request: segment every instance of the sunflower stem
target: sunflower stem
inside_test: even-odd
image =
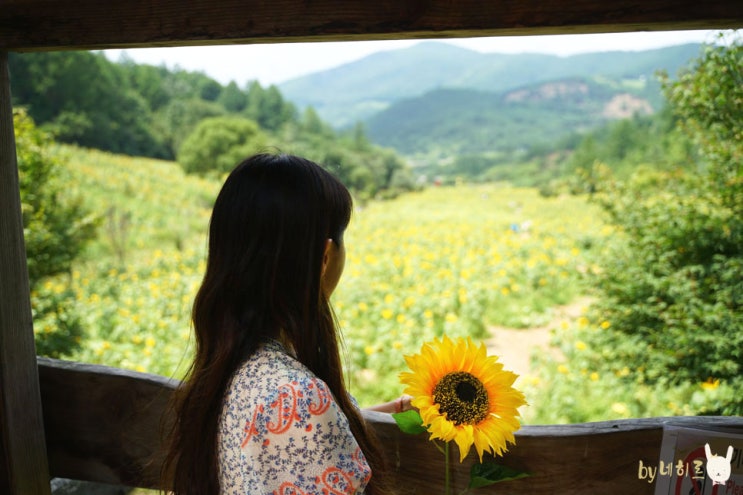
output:
[[[450,457],[449,453],[450,449],[449,446],[450,442],[446,441],[444,449],[445,463],[445,495],[451,495],[451,486],[450,465]]]

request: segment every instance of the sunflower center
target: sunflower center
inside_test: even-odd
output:
[[[481,381],[470,373],[464,372],[452,372],[444,376],[436,385],[433,391],[433,397],[434,403],[438,404],[440,412],[447,414],[447,419],[456,425],[467,424],[477,424],[487,417],[489,409],[489,403],[487,391]]]

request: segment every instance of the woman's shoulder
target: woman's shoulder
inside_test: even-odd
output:
[[[280,386],[291,383],[299,385],[314,383],[319,380],[311,371],[287,352],[280,343],[272,340],[261,345],[254,354],[243,363],[234,374],[228,392],[242,391],[265,392],[275,392]]]

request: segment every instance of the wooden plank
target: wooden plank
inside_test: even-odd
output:
[[[616,32],[657,30],[738,28],[743,24],[743,3],[739,0],[561,0],[501,0],[484,2],[479,0],[317,0],[310,2],[299,0],[248,1],[244,0],[107,0],[4,0],[0,15],[0,49],[17,50],[78,49],[232,43],[261,43],[416,38],[474,37],[478,36]]]
[[[107,483],[155,488],[161,459],[160,443],[163,421],[168,419],[167,402],[176,382],[160,377],[99,366],[38,358],[51,471],[54,476]],[[516,433],[516,443],[503,460],[504,464],[531,472],[531,477],[477,490],[482,494],[545,494],[554,493],[623,495],[628,493],[652,495],[654,486],[636,476],[640,459],[646,465],[657,464],[664,423],[692,426],[720,426],[736,428],[743,432],[743,417],[682,417],[616,421],[571,425],[526,426]],[[376,430],[395,469],[396,485],[420,494],[440,493],[443,485],[443,457],[424,435],[412,436],[401,433],[389,415],[365,411],[365,417]],[[455,494],[466,486],[469,466],[477,458],[472,451],[464,464],[454,463]]]
[[[141,487],[157,487],[162,456],[161,441],[168,425],[162,421],[167,420],[168,401],[176,383],[159,376],[132,372],[115,368],[38,358],[42,400],[44,405],[44,424],[47,434],[47,446],[51,475],[55,477]]]
[[[478,489],[476,493],[510,495],[568,493],[572,495],[625,495],[629,493],[636,495],[653,495],[655,486],[638,477],[638,466],[641,459],[645,465],[658,465],[664,423],[692,427],[711,426],[732,428],[743,432],[743,417],[672,417],[614,421],[569,425],[523,426],[516,434],[516,445],[498,462],[531,473],[530,477]],[[441,493],[443,484],[442,455],[426,439],[425,435],[413,437],[401,433],[389,417],[378,413],[366,413],[386,445],[388,458],[397,460],[397,486],[410,486],[413,479],[416,494]],[[472,451],[462,465],[455,459],[453,478],[453,493],[460,493],[467,487],[470,466],[478,459]]]
[[[20,201],[12,115],[7,53],[0,51],[0,342],[0,493],[30,495],[50,493],[37,368],[35,362],[35,351]]]

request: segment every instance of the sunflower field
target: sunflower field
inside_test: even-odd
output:
[[[332,300],[342,330],[350,387],[362,406],[398,397],[402,390],[398,375],[405,367],[404,355],[418,352],[422,343],[443,335],[487,340],[491,325],[525,328],[541,325],[553,318],[552,309],[587,293],[591,275],[601,269],[597,262],[613,230],[602,224],[600,211],[580,197],[543,198],[534,190],[499,184],[433,187],[386,201],[358,203],[346,236],[347,260],[344,274]],[[190,306],[204,270],[206,234],[211,204],[221,184],[184,175],[176,164],[63,147],[72,184],[101,219],[99,237],[69,273],[44,280],[32,295],[39,354],[177,377],[184,375],[191,351]]]

